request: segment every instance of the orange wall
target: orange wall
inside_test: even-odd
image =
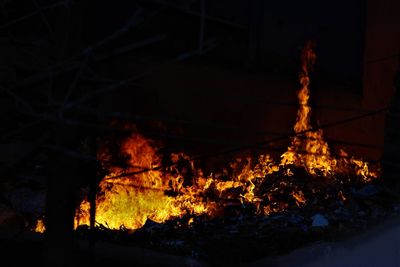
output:
[[[379,108],[388,105],[395,89],[393,84],[394,76],[398,66],[399,55],[400,51],[400,1],[396,0],[369,0],[367,9],[366,24],[364,66],[364,106],[367,108]]]
[[[363,107],[366,109],[378,109],[390,105],[391,99],[395,91],[394,82],[395,74],[398,67],[400,48],[400,1],[396,0],[369,0],[367,8],[365,42],[364,67],[363,90]],[[384,129],[385,115],[371,117],[371,123],[364,126],[365,130],[371,137],[371,143],[384,144]]]

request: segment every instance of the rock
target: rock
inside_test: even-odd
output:
[[[330,224],[329,223],[328,219],[324,216],[320,214],[316,214],[310,218],[314,219],[313,220],[312,225],[312,227],[326,227]]]

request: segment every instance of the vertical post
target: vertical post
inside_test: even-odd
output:
[[[72,266],[73,245],[74,239],[73,225],[75,209],[75,196],[77,172],[77,160],[57,151],[51,151],[51,160],[50,173],[47,181],[46,194],[46,205],[45,218],[46,222],[45,243],[43,259],[45,266]],[[75,128],[67,126],[60,122],[55,125],[55,130],[54,134],[57,138],[56,143],[63,146],[73,147],[76,142],[77,136],[77,132]]]
[[[73,266],[74,232],[74,219],[76,204],[76,193],[79,183],[79,161],[71,156],[59,151],[49,151],[51,161],[50,172],[48,176],[46,188],[46,203],[45,212],[46,228],[43,253],[43,260],[44,266]],[[52,32],[48,39],[54,41],[53,49],[49,49],[49,57],[61,62],[77,53],[81,44],[82,6],[79,2],[75,4],[61,8],[52,11]],[[61,117],[53,126],[54,144],[62,148],[71,149],[75,150],[79,145],[79,141],[82,136],[82,132],[77,127],[66,124]],[[58,100],[62,99],[65,94],[65,87],[63,82],[56,82],[52,92],[54,98]],[[58,76],[57,79],[63,79]]]

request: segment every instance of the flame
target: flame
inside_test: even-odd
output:
[[[45,229],[45,224],[43,219],[38,219],[36,223],[36,226],[34,227],[34,231],[40,233],[44,233],[46,228]]]
[[[301,206],[306,203],[306,200],[302,191],[301,190],[297,191],[299,192],[293,191],[291,194],[295,200],[296,201],[296,205],[300,207]]]
[[[161,158],[157,152],[152,141],[136,133],[131,136],[121,147],[122,153],[128,155],[130,167],[125,170],[114,166],[109,174],[99,183],[100,191],[96,200],[96,224],[105,226],[112,229],[119,229],[123,227],[129,229],[137,229],[143,226],[149,219],[158,223],[162,223],[168,220],[186,215],[196,216],[203,215],[213,216],[219,213],[221,207],[217,205],[217,200],[240,199],[240,203],[256,203],[263,200],[255,192],[256,188],[255,179],[264,177],[278,171],[279,167],[275,163],[270,155],[260,155],[254,165],[250,157],[243,159],[238,158],[229,165],[233,171],[233,179],[224,181],[213,176],[205,177],[200,169],[196,169],[189,157],[183,153],[171,154],[172,167],[168,168],[166,172],[150,169],[161,164]],[[90,217],[90,205],[87,200],[83,200],[77,210],[75,218],[75,228],[81,225],[89,225]],[[111,178],[123,173],[130,173],[138,170],[138,166],[143,166],[151,170],[122,178]],[[177,166],[180,161],[187,162],[183,173]],[[184,172],[191,173],[195,175],[189,181]],[[203,197],[207,194],[213,196],[214,200]],[[278,210],[278,207],[274,207],[270,210]]]
[[[100,183],[100,193],[96,200],[96,223],[114,229],[118,229],[122,226],[129,229],[136,229],[142,227],[148,219],[160,223],[172,218],[181,216],[189,212],[190,213],[196,215],[207,213],[208,209],[205,204],[197,200],[196,195],[198,192],[195,187],[183,188],[183,177],[179,173],[167,175],[158,170],[152,170],[156,166],[161,165],[161,159],[150,140],[145,138],[139,134],[133,134],[122,146],[123,153],[129,156],[129,163],[131,167],[125,170],[118,168],[113,168],[112,173],[105,177]],[[90,205],[87,200],[83,200],[78,210],[75,220],[75,227],[82,224],[89,225],[90,216],[89,215]],[[116,174],[136,172],[142,170],[137,166],[143,166],[151,170],[123,178],[112,179]],[[175,197],[166,195],[166,191],[171,189],[182,194]],[[171,156],[173,161],[177,161],[179,157],[176,153]]]
[[[373,178],[377,178],[378,176],[378,174],[369,170],[368,163],[361,160],[357,160],[351,157],[350,162],[356,166],[356,173],[357,175],[362,177],[365,182],[370,182]]]
[[[313,130],[311,123],[311,108],[309,105],[310,92],[309,87],[310,84],[309,71],[313,66],[317,57],[313,49],[314,44],[308,41],[302,50],[301,58],[302,62],[301,71],[299,77],[301,88],[297,94],[299,101],[299,107],[295,126],[294,130],[297,135],[292,140],[291,145],[285,153],[281,155],[281,161],[280,166],[288,168],[288,176],[290,176],[288,165],[292,165],[304,167],[309,174],[314,175],[321,174],[325,176],[331,176],[336,173],[348,173],[355,170],[357,176],[362,177],[365,182],[370,182],[373,178],[377,178],[379,174],[369,171],[368,163],[352,158],[347,161],[348,155],[343,149],[340,149],[340,159],[335,159],[330,153],[328,143],[324,141],[322,129]]]
[[[303,188],[294,187],[290,180],[296,178],[294,173],[295,167],[304,169],[312,176],[325,176],[334,179],[334,174],[351,174],[361,178],[362,182],[370,182],[379,175],[370,170],[368,164],[359,159],[350,158],[346,152],[340,149],[339,159],[332,156],[327,143],[324,139],[322,129],[313,130],[311,123],[311,108],[309,104],[310,92],[309,88],[310,82],[309,72],[317,59],[313,49],[313,44],[308,42],[302,51],[302,63],[299,77],[301,88],[297,93],[299,104],[294,130],[296,134],[292,139],[287,151],[282,155],[279,164],[268,154],[256,157],[236,158],[222,173],[217,171],[206,176],[201,169],[197,168],[191,158],[183,153],[173,153],[168,156],[162,156],[156,143],[140,134],[135,132],[120,145],[120,156],[127,161],[126,166],[117,166],[110,161],[114,154],[106,150],[100,152],[98,156],[108,173],[99,184],[99,191],[96,198],[95,223],[113,229],[139,229],[149,220],[161,223],[176,218],[187,218],[185,225],[191,225],[195,223],[194,217],[202,215],[210,217],[221,215],[227,202],[237,202],[243,206],[250,205],[255,208],[255,213],[267,216],[287,210],[290,206],[302,207],[308,204]],[[81,225],[89,225],[90,217],[90,203],[84,198],[75,212],[75,228]],[[270,184],[270,177],[281,175],[281,181]],[[39,220],[35,231],[44,231],[43,221]],[[347,199],[340,190],[337,195],[343,202]],[[161,169],[165,160],[170,162],[169,167]],[[281,196],[290,195],[293,201],[287,198]],[[310,192],[316,193],[317,189]]]
[[[293,138],[291,146],[288,149],[281,157],[281,165],[284,166],[291,165],[302,166],[311,174],[315,175],[317,170],[323,173],[325,176],[331,173],[336,164],[335,160],[331,158],[328,145],[323,139],[323,132],[321,129],[313,131],[310,121],[311,121],[311,108],[308,103],[310,98],[309,83],[310,85],[309,71],[313,66],[317,57],[313,49],[313,43],[308,41],[302,50],[301,57],[302,63],[301,71],[299,76],[301,87],[297,94],[299,101],[299,110],[298,108],[296,123],[294,127],[295,132],[297,135]]]

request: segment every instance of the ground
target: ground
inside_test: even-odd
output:
[[[356,266],[371,267],[400,267],[400,218],[395,218],[379,225],[360,235],[355,236],[347,240],[336,243],[319,243],[303,248],[296,250],[289,254],[273,259],[264,259],[243,266],[249,267],[264,266],[270,266],[289,267],[293,266],[302,267],[352,267]]]
[[[243,264],[238,263],[237,266],[250,267],[266,266],[289,267],[293,266],[302,267],[351,267],[355,266],[372,267],[400,267],[400,217],[397,216],[379,224],[364,232],[335,243],[320,242],[295,250],[288,254],[272,258],[270,257],[258,260],[254,262]],[[128,266],[132,264],[136,266],[188,266],[192,267],[211,266],[207,263],[191,257],[172,255],[143,248],[111,244],[106,242],[99,242],[96,249],[95,266]],[[42,235],[33,233],[10,233],[2,232],[0,240],[3,261],[13,262],[17,267],[21,264],[32,264],[36,265],[42,261]],[[75,266],[90,266],[86,243],[81,241],[76,243]]]

